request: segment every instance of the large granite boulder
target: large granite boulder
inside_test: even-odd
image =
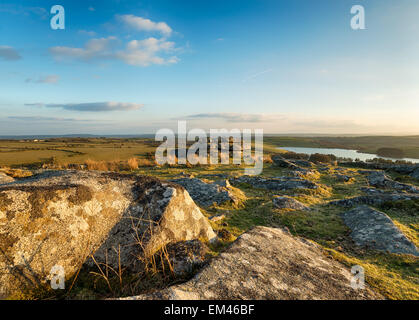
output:
[[[342,217],[345,223],[351,230],[351,237],[357,245],[381,251],[399,254],[410,254],[418,256],[419,252],[413,243],[409,240],[406,237],[386,214],[364,205],[355,208],[342,214]]]
[[[93,254],[97,263],[106,263],[116,269],[119,262],[126,268],[135,270],[140,264],[139,257],[145,257],[152,254],[167,244],[184,240],[205,239],[212,240],[216,237],[210,225],[183,187],[153,178],[122,175],[111,173],[68,171],[55,171],[42,174],[10,184],[0,186],[0,296],[4,297],[14,291],[39,285],[49,278],[52,267],[57,265],[64,268],[66,278],[70,277],[85,263],[91,263],[89,256]]]
[[[173,286],[163,290],[139,296],[124,298],[128,300],[166,299],[174,300],[196,299],[271,299],[286,300],[317,299],[348,300],[359,299],[383,299],[380,295],[374,292],[367,286],[362,291],[351,288],[351,279],[352,275],[346,267],[334,260],[326,257],[319,246],[309,241],[293,236],[285,230],[274,228],[256,227],[241,236],[224,252],[212,260],[191,280],[183,284]]]
[[[196,178],[180,178],[171,180],[171,181],[184,187],[188,192],[194,201],[200,205],[206,207],[213,205],[214,203],[219,205],[224,203],[229,202],[236,204],[240,203],[241,199],[245,198],[244,194],[240,190],[235,188],[231,186],[228,180],[222,180],[218,182],[213,183],[205,182],[203,180]]]

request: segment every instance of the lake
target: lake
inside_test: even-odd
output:
[[[401,160],[410,161],[414,163],[419,163],[419,159],[406,158],[400,159],[381,157],[374,154],[361,153],[356,150],[352,150],[332,148],[318,148],[296,147],[281,147],[277,149],[282,149],[288,151],[298,153],[308,154],[308,155],[317,153],[322,154],[332,154],[337,157],[346,158],[350,158],[354,160],[357,158],[363,161],[369,160],[375,158],[379,158],[389,160]]]

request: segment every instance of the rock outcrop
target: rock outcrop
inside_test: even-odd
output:
[[[372,195],[360,196],[349,198],[338,200],[330,201],[329,204],[334,205],[345,207],[352,207],[356,205],[371,205],[375,206],[383,204],[390,201],[406,201],[415,199],[419,199],[419,195],[415,194],[391,193],[379,193]]]
[[[383,299],[380,295],[372,291],[367,285],[364,291],[351,288],[351,274],[349,270],[338,262],[326,257],[319,246],[306,240],[292,236],[286,231],[281,229],[262,227],[256,227],[241,236],[224,252],[212,260],[192,279],[186,283],[170,287],[164,290],[138,296],[125,298],[131,300],[166,299],[174,300],[191,299],[280,299],[288,300],[301,299]]]
[[[66,278],[71,277],[84,262],[91,263],[91,259],[86,259],[93,253],[97,263],[105,263],[117,269],[119,260],[124,267],[135,269],[138,265],[138,257],[149,255],[168,243],[201,238],[211,240],[216,237],[209,223],[183,187],[153,178],[122,175],[111,173],[68,171],[45,172],[46,173],[5,185],[0,186],[0,296],[6,296],[15,290],[38,285],[49,278],[51,268],[56,265],[64,267]]]
[[[375,171],[370,173],[368,177],[368,181],[370,185],[379,188],[387,188],[392,189],[398,191],[403,191],[413,193],[419,193],[419,188],[412,185],[398,182],[391,179],[382,171]]]
[[[309,207],[308,207],[295,199],[291,197],[285,196],[274,196],[272,201],[275,208],[283,209],[298,210],[309,210]]]
[[[371,208],[367,206],[360,206],[342,214],[342,217],[345,223],[351,230],[351,237],[357,245],[381,251],[399,254],[412,254],[418,256],[419,252],[415,246],[396,226],[391,219],[384,213]]]
[[[304,168],[302,167],[306,167],[310,168],[312,167],[312,163],[308,161],[302,160],[295,160],[293,161],[285,159],[282,156],[278,155],[273,155],[272,158],[273,164],[278,167],[286,168],[292,171],[295,176],[299,177],[303,177],[317,174],[317,171]]]
[[[312,181],[301,178],[295,177],[283,177],[265,178],[258,176],[241,176],[241,177],[229,179],[232,184],[245,183],[249,184],[255,188],[265,189],[278,191],[282,191],[296,189],[318,189],[320,186]]]
[[[389,170],[394,171],[401,174],[408,175],[412,174],[415,170],[419,169],[419,164],[399,164],[395,163],[373,162],[367,162],[359,161],[351,162],[345,161],[341,161],[340,160],[339,165],[343,165],[347,167],[351,167],[368,169],[379,170]]]
[[[410,175],[412,178],[419,179],[419,168],[418,168],[414,170]]]
[[[189,193],[193,200],[202,206],[207,207],[213,205],[214,203],[219,205],[227,202],[231,202],[235,204],[239,204],[241,200],[245,197],[243,193],[238,189],[234,188],[229,184],[228,180],[222,180],[218,182],[212,183],[208,183],[201,180],[197,178],[181,178],[171,180],[171,181],[184,187]]]

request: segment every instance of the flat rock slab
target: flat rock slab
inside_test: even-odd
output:
[[[274,155],[273,157],[272,155],[272,160],[275,166],[285,168],[291,170],[293,175],[301,177],[318,174],[317,173],[317,171],[304,168],[302,167],[306,167],[310,168],[313,166],[311,162],[303,160],[298,160],[290,161],[286,159],[279,155]]]
[[[334,260],[326,257],[319,246],[306,240],[291,235],[285,230],[274,228],[256,227],[241,236],[224,252],[215,258],[191,280],[183,284],[170,287],[161,291],[122,299],[131,300],[168,299],[172,300],[193,299],[213,299],[217,300],[232,299],[276,299],[280,300],[309,299],[335,299],[339,300],[368,299],[383,299],[380,295],[372,291],[368,286],[363,290],[356,290],[351,287],[351,273],[346,267]]]
[[[171,180],[171,182],[178,184],[184,187],[188,192],[194,201],[200,205],[206,207],[213,205],[214,203],[218,204],[222,204],[228,202],[236,203],[236,204],[240,202],[240,199],[234,194],[241,191],[235,190],[232,188],[227,180],[215,183],[208,183],[201,180],[197,178],[181,178]]]
[[[382,171],[375,171],[370,173],[368,177],[368,181],[370,185],[379,188],[387,188],[392,189],[396,191],[402,191],[412,193],[419,193],[419,188],[415,186],[408,184],[398,182],[391,179]]]
[[[292,177],[283,177],[265,178],[257,176],[241,176],[241,177],[230,179],[231,184],[244,183],[250,184],[253,187],[263,189],[281,191],[296,189],[318,189],[319,185],[311,181],[302,178]]]
[[[355,208],[342,214],[342,217],[345,223],[351,230],[351,236],[355,243],[360,246],[382,251],[398,254],[412,254],[418,256],[419,252],[415,246],[396,226],[391,219],[384,213],[364,205]]]
[[[141,264],[138,257],[142,255],[150,255],[166,244],[187,240],[202,239],[211,240],[217,238],[209,223],[183,187],[151,177],[122,175],[116,173],[73,171],[51,171],[39,175],[0,186],[0,297],[5,297],[14,292],[24,288],[31,289],[43,283],[50,275],[51,268],[56,265],[63,266],[67,280],[85,263],[92,265],[92,259],[88,258],[93,253],[98,263],[106,263],[117,271],[119,263],[125,268],[135,271]]]
[[[308,207],[294,198],[286,196],[274,196],[272,201],[275,208],[283,209],[298,210],[309,210],[309,207]]]
[[[358,205],[372,205],[374,206],[383,204],[390,201],[406,201],[415,199],[419,199],[419,195],[417,194],[390,193],[378,193],[374,195],[371,194],[363,196],[359,196],[345,199],[339,200],[330,201],[329,204],[349,208]]]

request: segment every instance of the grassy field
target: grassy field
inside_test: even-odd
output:
[[[106,138],[58,138],[38,141],[28,140],[0,140],[0,166],[8,166],[12,167],[40,165],[51,162],[52,158],[57,163],[64,166],[70,164],[84,164],[88,159],[98,161],[124,161],[132,157],[147,158],[150,153],[154,153],[155,149],[160,143],[148,138],[132,138],[128,139]],[[382,136],[372,137],[297,137],[265,136],[264,141],[264,152],[270,154],[280,152],[277,147],[311,147],[334,148],[355,149],[370,153],[374,153],[380,148],[394,147],[402,150],[406,157],[419,158],[419,136],[397,137],[386,137]]]
[[[84,163],[89,159],[97,161],[107,161],[126,160],[133,157],[145,158],[147,153],[154,152],[156,144],[152,139],[102,139],[98,138],[90,139],[78,139],[68,138],[66,139],[54,139],[42,141],[36,141],[0,140],[0,166],[8,166],[12,167],[38,165],[50,162],[52,158],[59,164],[80,164]]]
[[[359,248],[354,245],[349,236],[350,230],[344,225],[340,215],[346,209],[328,205],[328,201],[362,195],[360,188],[367,186],[367,181],[364,175],[360,174],[357,169],[348,169],[343,173],[353,176],[354,180],[350,183],[339,182],[329,174],[321,174],[319,178],[314,178],[315,182],[322,184],[326,188],[321,192],[310,193],[304,190],[296,194],[295,190],[287,192],[298,200],[310,207],[312,211],[286,211],[273,208],[272,203],[272,197],[276,192],[252,188],[246,185],[239,186],[246,196],[246,201],[240,206],[226,205],[201,208],[205,215],[210,216],[221,214],[226,216],[225,220],[212,224],[215,230],[226,230],[233,235],[232,240],[247,230],[258,225],[277,227],[287,227],[292,234],[312,240],[323,246],[325,253],[350,267],[356,264],[363,266],[366,271],[366,280],[374,288],[390,299],[419,299],[419,259],[407,255],[385,254]],[[419,247],[419,201],[412,201],[375,208],[388,214],[398,226],[415,244]],[[178,177],[181,172],[186,172],[198,178],[206,179],[213,174],[241,175],[244,167],[230,166],[213,166],[211,167],[183,168],[154,168],[140,169],[138,173],[156,176],[165,179]],[[281,170],[269,164],[265,164],[262,176],[268,177],[286,175],[286,170]],[[415,182],[419,187],[419,180]]]

